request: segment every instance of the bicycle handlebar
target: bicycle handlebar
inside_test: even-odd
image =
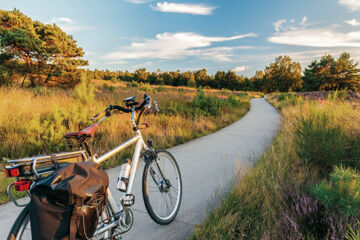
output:
[[[150,104],[151,98],[151,97],[146,94],[144,94],[144,101],[139,105],[134,108],[124,108],[124,107],[117,105],[109,105],[109,106],[105,111],[106,114],[109,115],[111,110],[118,110],[127,113],[129,113],[133,111],[133,109],[136,111],[142,110],[147,104]]]

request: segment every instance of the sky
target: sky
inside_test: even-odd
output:
[[[262,70],[280,55],[288,55],[294,60],[300,62],[304,69],[313,60],[329,53],[337,57],[344,51],[350,52],[355,61],[360,61],[360,0],[190,0],[169,0],[165,1],[151,0],[61,0],[0,0],[0,8],[4,10],[18,9],[31,18],[46,23],[54,23],[61,27],[66,33],[72,35],[85,52],[84,58],[89,60],[89,69],[129,70],[133,71],[139,68],[145,68],[149,71],[160,69],[164,71],[194,71],[205,67],[211,75],[220,70],[224,71],[233,70],[239,75],[252,76],[258,70]]]

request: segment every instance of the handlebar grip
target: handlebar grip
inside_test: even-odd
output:
[[[111,104],[110,107],[111,105],[111,110],[117,110],[127,113],[131,112],[131,109],[129,109],[116,105],[112,106]]]

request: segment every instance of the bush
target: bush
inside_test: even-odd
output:
[[[245,92],[246,93],[238,93],[237,96],[242,97],[249,96],[249,94]]]
[[[166,87],[162,86],[160,86],[155,89],[159,92],[161,92],[166,91]]]
[[[194,98],[192,102],[192,106],[197,114],[200,115],[206,116],[213,115],[217,115],[219,114],[219,110],[218,108],[221,103],[218,97],[206,96],[202,89],[199,89],[197,94]]]
[[[129,87],[138,87],[139,85],[136,81],[133,81],[129,82],[126,84],[128,88]]]
[[[89,118],[90,114],[89,110],[82,105],[73,104],[70,109],[66,108],[60,108],[54,105],[54,112],[46,115],[35,114],[33,118],[28,124],[28,128],[26,129],[28,137],[28,142],[27,149],[28,149],[35,154],[39,153],[43,151],[48,152],[60,152],[66,150],[66,146],[64,141],[62,141],[63,137],[63,134],[69,131],[73,131],[75,129],[81,129],[91,124],[91,122]]]
[[[189,103],[186,103],[174,101],[169,101],[169,102],[162,106],[162,111],[165,115],[170,116],[174,116],[191,117],[195,116],[195,114],[194,110]]]
[[[277,96],[279,103],[278,107],[280,110],[282,109],[289,106],[294,106],[297,104],[302,103],[304,102],[304,98],[301,96],[299,96],[294,93],[289,94],[287,93],[281,93]]]
[[[225,103],[226,106],[235,107],[239,105],[240,101],[240,97],[239,97],[235,95],[229,95],[226,99],[224,103]]]
[[[360,209],[360,174],[355,170],[350,168],[336,167],[334,171],[330,176],[330,181],[323,181],[317,185],[311,188],[312,193],[324,206],[338,210],[348,215],[354,215],[358,213]]]
[[[232,91],[228,89],[222,88],[221,90],[221,94],[227,95],[232,94]]]
[[[35,97],[36,96],[50,96],[50,91],[45,87],[35,86],[37,87],[29,88],[29,91],[33,93]]]
[[[102,87],[103,89],[108,91],[111,92],[115,91],[116,87],[109,85],[106,83],[104,83]]]
[[[328,95],[328,99],[333,100],[338,100],[342,101],[347,99],[346,98],[348,97],[348,90],[346,89],[342,89],[344,90],[337,90],[331,94]]]
[[[140,83],[139,86],[140,87],[136,90],[141,91],[143,91],[148,93],[152,92],[156,92],[156,90],[148,83]]]
[[[75,87],[73,95],[73,98],[77,100],[83,104],[91,104],[95,102],[95,87],[87,78],[85,74],[82,74],[81,79],[81,83]]]
[[[346,133],[340,125],[331,122],[331,121],[327,114],[322,112],[312,114],[306,118],[302,116],[298,119],[298,123],[296,127],[296,132],[295,139],[298,146],[298,150],[297,153],[299,157],[305,160],[308,165],[319,171],[322,176],[326,176],[332,170],[334,165],[346,165],[347,146],[348,146]]]

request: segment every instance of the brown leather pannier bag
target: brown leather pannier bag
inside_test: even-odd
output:
[[[98,222],[98,218],[102,213],[105,207],[107,199],[107,190],[109,183],[108,174],[95,163],[85,162],[80,163],[74,163],[67,166],[56,171],[47,177],[37,182],[35,187],[31,189],[30,218],[32,239],[42,240],[65,239],[63,240],[89,239],[93,236]]]

